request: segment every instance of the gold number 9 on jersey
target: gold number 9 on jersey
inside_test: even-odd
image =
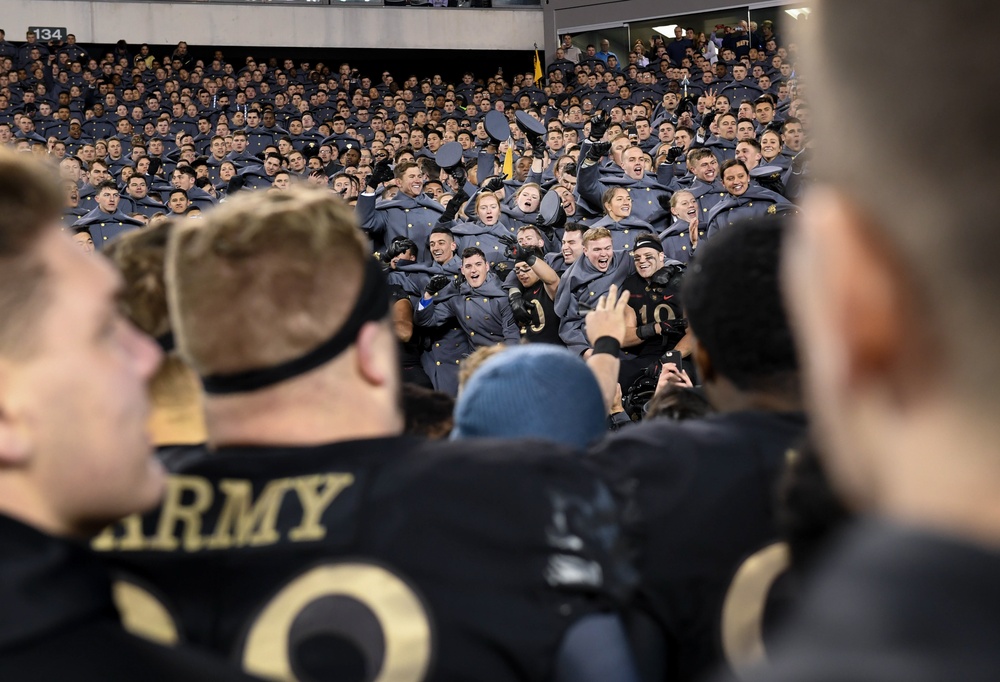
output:
[[[308,674],[295,659],[296,642],[315,636],[331,635],[347,640],[366,658],[367,682],[419,682],[426,677],[432,660],[433,637],[429,614],[422,601],[407,583],[383,566],[364,562],[339,562],[316,566],[288,582],[263,606],[248,627],[239,656],[246,671],[268,679],[296,682],[313,682],[316,676]],[[131,582],[126,589],[116,587],[115,596],[126,627],[135,634],[163,642],[163,632],[170,629],[162,620],[169,617],[167,608],[150,609],[150,602],[157,599]],[[345,621],[349,624],[362,612],[378,627],[337,627]],[[152,621],[138,617],[140,608],[148,616],[152,611],[160,615]]]

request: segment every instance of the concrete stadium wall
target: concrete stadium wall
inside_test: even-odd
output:
[[[4,1],[1,25],[10,41],[21,42],[28,26],[64,27],[82,43],[113,43],[120,39],[170,45],[182,40],[192,45],[219,46],[246,45],[356,48],[530,50],[536,42],[541,48],[544,36],[541,8],[496,9],[400,8],[360,5],[221,4],[154,2],[110,2],[75,0],[39,0],[22,2]]]

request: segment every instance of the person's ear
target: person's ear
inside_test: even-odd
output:
[[[793,237],[786,255],[787,287],[791,304],[805,330],[799,342],[827,346],[831,357],[839,360],[839,382],[849,391],[859,391],[876,381],[898,399],[916,384],[912,370],[919,368],[922,350],[933,346],[915,308],[914,287],[897,254],[876,224],[845,196],[833,190],[812,191],[805,210],[805,233]],[[819,300],[807,301],[802,296],[811,288]],[[797,292],[798,284],[812,279]]]
[[[392,369],[389,364],[394,361],[393,345],[387,343],[386,337],[391,336],[385,324],[376,322],[367,322],[362,327],[358,334],[356,342],[358,372],[365,381],[374,386],[382,386],[388,383]],[[390,363],[385,358],[391,358]],[[394,344],[393,338],[389,340]]]

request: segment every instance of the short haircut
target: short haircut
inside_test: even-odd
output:
[[[286,192],[242,192],[210,211],[196,226],[182,225],[171,240],[167,261],[168,292],[174,332],[180,355],[201,375],[236,372],[282,363],[314,349],[343,325],[361,288],[362,272],[369,251],[365,237],[357,225],[353,210],[331,194],[295,187]]]
[[[740,144],[746,144],[752,147],[759,153],[761,150],[761,146],[759,141],[755,138],[748,138],[743,140],[739,141],[737,146]]]
[[[397,180],[401,180],[406,171],[412,168],[419,168],[418,164],[414,162],[406,161],[396,165],[394,172],[394,175]],[[412,155],[412,150],[408,150]]]
[[[461,256],[463,261],[468,258],[481,257],[485,261],[487,260],[485,254],[482,250],[477,247],[467,247],[462,251]]]
[[[612,236],[611,233],[607,228],[601,227],[594,227],[587,229],[583,236],[582,242],[585,246],[593,241],[606,238],[611,240]]]
[[[700,147],[689,150],[687,154],[687,164],[689,167],[706,157],[714,156],[713,152],[709,149],[704,147]]]
[[[54,228],[64,202],[59,184],[44,165],[34,158],[8,150],[0,149],[0,355],[18,358],[30,357],[38,345],[33,343],[41,309],[47,304],[46,269],[34,248],[39,239],[49,230]]]
[[[533,232],[539,239],[543,239],[541,232],[537,226],[533,225],[521,225],[517,230],[518,235],[522,232]]]
[[[716,372],[743,390],[797,390],[797,357],[780,290],[779,265],[785,221],[782,217],[735,224],[706,243],[698,256],[698,267],[688,270],[683,285],[682,296],[692,332],[707,351]]]
[[[439,234],[443,234],[450,238],[454,242],[454,235],[450,229],[441,225],[437,225],[430,230],[430,235]]]
[[[564,232],[576,232],[585,233],[589,229],[588,226],[582,223],[573,221],[567,221],[564,227]]]

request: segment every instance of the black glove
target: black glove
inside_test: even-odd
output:
[[[432,276],[424,290],[424,294],[430,294],[432,297],[448,286],[451,281],[451,277],[443,274],[439,274]]]
[[[600,161],[611,149],[611,142],[594,142],[590,148],[587,155],[587,158],[594,161]]]
[[[377,189],[378,186],[387,182],[393,178],[393,172],[390,166],[390,162],[387,159],[382,161],[377,162],[373,168],[372,172],[367,181],[367,186],[373,190]]]
[[[599,112],[591,118],[591,126],[589,136],[589,140],[596,142],[601,140],[609,126],[609,122],[607,118],[602,112]]]
[[[417,246],[411,239],[404,237],[396,237],[391,243],[382,257],[382,260],[387,263],[396,257],[411,250],[417,252]]]
[[[504,188],[504,183],[503,179],[499,176],[495,176],[489,179],[483,186],[482,189],[485,191],[496,192]]]
[[[521,292],[513,288],[509,293],[510,304],[514,319],[517,325],[521,327],[526,327],[534,323],[534,321],[523,299]]]
[[[656,271],[650,279],[650,284],[652,288],[665,289],[672,286],[677,287],[684,272],[684,267],[677,265],[666,265]]]
[[[652,323],[646,324],[637,327],[636,332],[637,337],[641,340],[646,340],[656,336],[661,336],[659,325],[659,323]]]
[[[508,260],[515,260],[517,252],[518,245],[515,239],[508,235],[503,235],[498,237],[498,241],[502,243],[505,247],[505,258]]]
[[[673,164],[683,155],[684,151],[682,147],[671,147],[668,151],[666,157],[666,163]]]
[[[463,187],[467,177],[466,169],[460,165],[451,169],[448,173],[449,176],[456,181],[459,189]]]
[[[469,198],[468,194],[460,187],[448,202],[444,212],[437,222],[443,224],[454,220],[460,208]]]
[[[661,194],[657,196],[657,200],[663,210],[667,211],[669,213],[671,210],[671,201],[672,195],[665,194]]]
[[[713,110],[705,114],[702,121],[701,128],[705,131],[705,135],[706,139],[713,134],[709,128],[716,118],[716,114]]]
[[[526,137],[533,150],[538,151],[538,158],[540,158],[546,147],[544,135],[532,133],[526,133]]]

